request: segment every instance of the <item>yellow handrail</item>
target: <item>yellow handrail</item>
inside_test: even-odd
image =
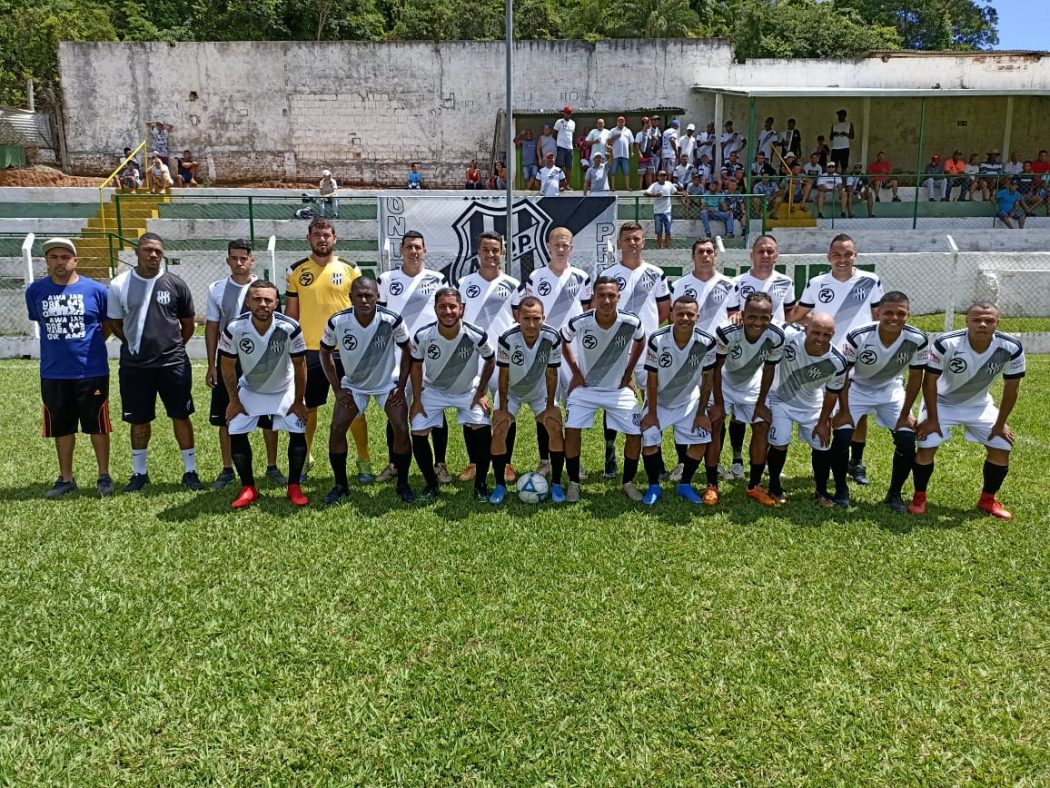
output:
[[[99,188],[99,196],[100,206],[99,213],[101,221],[102,233],[108,232],[107,221],[105,207],[104,190],[110,183],[127,164],[130,161],[134,159],[139,152],[145,149],[147,141],[143,140],[132,152],[129,156],[124,158],[118,166],[103,182]]]

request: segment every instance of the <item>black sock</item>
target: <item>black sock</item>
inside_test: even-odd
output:
[[[629,458],[625,457],[623,466],[622,483],[625,484],[629,482],[633,482],[636,476],[639,463],[638,458]]]
[[[447,420],[443,419],[442,425],[432,429],[431,433],[433,440],[433,462],[440,464],[445,464],[447,456],[447,449],[449,437],[449,432]]]
[[[865,447],[865,442],[852,441],[850,445],[850,455],[849,464],[850,466],[862,464]]]
[[[915,492],[920,493],[927,493],[928,485],[934,471],[934,461],[925,466],[915,461],[912,470]]]
[[[994,465],[986,460],[983,467],[983,492],[993,496],[999,491],[1008,473],[1008,466]]]
[[[512,422],[509,428],[506,440],[506,449],[507,463],[509,464],[514,451],[516,439],[516,423]],[[538,432],[544,432],[541,427]]]
[[[549,460],[551,456],[549,445],[549,435],[546,428],[541,424],[537,424],[536,437],[539,458],[541,462],[545,460]]]
[[[691,458],[687,455],[683,463],[683,471],[680,483],[683,484],[691,484],[691,483],[700,464],[700,460]]]
[[[742,422],[731,420],[728,428],[732,451],[733,461],[742,461],[742,453],[746,432],[746,425]]]
[[[904,484],[911,473],[916,452],[915,445],[915,433],[909,430],[899,430],[894,433],[894,444],[895,448],[892,460],[891,478],[888,491],[888,496],[897,497],[901,495]]]
[[[329,459],[333,472],[335,484],[345,487],[349,487],[347,473],[347,452],[336,453],[329,451]]]
[[[826,450],[821,450],[813,449],[811,453],[811,462],[815,485],[817,493],[824,496],[828,496],[828,484],[831,468],[832,461],[830,449]]]
[[[726,443],[726,438],[727,430],[724,418],[720,426],[720,433],[719,446],[724,447]]]
[[[748,489],[753,489],[761,485],[761,479],[765,469],[765,463],[750,463],[750,475]]]
[[[397,470],[397,483],[399,487],[407,486],[412,456],[411,451],[401,454],[396,453],[392,455],[392,460]]]
[[[232,434],[230,438],[232,459],[241,480],[242,486],[255,487],[255,482],[252,465],[253,458],[251,445],[247,434]]]
[[[425,485],[428,487],[437,487],[437,480],[434,468],[434,455],[431,450],[430,444],[426,436],[412,435],[413,454],[417,465],[424,478]],[[432,430],[436,433],[437,429]]]
[[[470,436],[474,431],[470,429],[466,425],[462,425],[462,432],[463,436],[469,463],[476,464],[473,447],[474,443]]]
[[[506,466],[508,462],[508,456],[505,452],[504,454],[493,454],[491,458],[494,477],[495,485],[500,486],[506,486],[506,480],[505,476]]]
[[[652,454],[642,454],[642,460],[649,485],[658,485],[661,471],[661,464],[657,453]]]
[[[705,471],[707,484],[716,488],[718,488],[718,483],[719,469],[717,464],[713,466],[706,466]]]
[[[769,471],[770,485],[769,489],[771,493],[778,494],[782,494],[783,490],[781,482],[781,474],[786,463],[787,453],[787,448],[769,447],[767,457],[767,466]]]
[[[675,442],[675,446],[678,463],[684,465],[686,461],[688,449],[688,445]]]
[[[490,425],[486,425],[472,430],[474,443],[474,461],[476,465],[476,473],[474,482],[475,490],[487,489],[487,479],[491,461],[491,443],[492,437]]]
[[[605,459],[606,463],[611,463],[616,461],[616,450],[615,443],[617,434],[616,430],[610,429],[607,425],[604,429],[605,451]]]
[[[853,428],[843,428],[834,431],[830,452],[830,465],[835,485],[835,497],[848,496],[847,480],[849,461],[849,449],[853,432]]]
[[[565,458],[565,464],[570,483],[579,483],[580,479],[580,457],[570,457],[566,455]]]
[[[385,432],[388,457],[388,461],[390,464],[394,464],[394,455],[393,451],[394,435],[393,429],[389,421],[387,421]]]
[[[287,451],[287,455],[289,466],[289,484],[299,484],[301,480],[303,470],[307,461],[308,450],[305,433],[290,433]]]
[[[562,474],[566,459],[563,452],[550,451],[551,469],[551,483],[560,485],[562,482]]]

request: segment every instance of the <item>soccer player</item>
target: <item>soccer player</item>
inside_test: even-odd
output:
[[[734,290],[726,307],[730,320],[740,323],[741,309],[748,296],[755,292],[766,292],[770,297],[773,305],[772,320],[777,323],[784,323],[785,315],[793,309],[796,303],[793,280],[788,276],[775,270],[775,266],[779,258],[778,246],[775,237],[768,235],[760,235],[754,242],[750,253],[751,265],[749,270],[738,275],[734,280]]]
[[[108,312],[113,332],[121,341],[119,375],[123,420],[131,425],[132,475],[122,492],[139,492],[151,482],[148,473],[148,447],[158,394],[173,424],[174,434],[181,453],[184,469],[182,484],[193,491],[204,490],[196,469],[193,426],[189,416],[194,412],[191,368],[185,346],[194,333],[194,307],[190,289],[182,279],[163,269],[164,249],[162,238],[154,233],[143,233],[136,247],[137,267],[114,276],[109,285]]]
[[[329,439],[329,456],[336,483],[324,499],[327,504],[337,503],[349,495],[346,432],[355,417],[364,413],[371,397],[386,412],[389,426],[393,433],[392,454],[397,473],[397,492],[402,501],[411,502],[416,499],[408,481],[411,458],[411,443],[408,430],[406,390],[410,367],[410,338],[401,315],[378,305],[379,289],[375,280],[363,275],[354,281],[351,291],[352,308],[337,313],[330,318],[321,339],[320,359],[336,399]],[[333,355],[337,350],[345,375],[339,377]]]
[[[788,320],[801,323],[816,305],[835,319],[836,330],[833,341],[836,348],[840,348],[849,332],[877,319],[877,311],[882,295],[882,283],[876,275],[856,268],[857,251],[854,240],[846,234],[839,234],[832,239],[827,257],[831,267],[830,272],[810,278],[799,301],[792,310]],[[867,420],[863,417],[856,425],[850,450],[849,473],[858,484],[864,485],[868,483],[863,463],[863,454],[866,441]]]
[[[336,255],[333,250],[338,237],[330,219],[319,217],[310,222],[307,239],[311,249],[311,255],[294,263],[288,270],[286,276],[286,314],[300,323],[307,348],[307,388],[305,400],[309,413],[306,431],[308,453],[307,468],[311,463],[313,439],[317,426],[317,409],[327,402],[329,386],[320,363],[319,353],[321,336],[330,316],[350,306],[350,286],[361,273],[354,264]],[[358,479],[362,484],[374,481],[369,455],[367,425],[363,416],[350,425],[358,456]]]
[[[580,496],[580,478],[581,430],[590,427],[598,408],[604,409],[607,424],[626,435],[622,488],[630,499],[641,502],[642,496],[634,484],[641,446],[640,411],[631,378],[643,350],[645,334],[641,319],[636,314],[618,310],[622,289],[616,279],[602,275],[595,280],[593,290],[593,308],[570,320],[562,330],[563,360],[571,368],[572,378],[568,391],[565,439],[565,460],[569,478],[566,501],[578,503]]]
[[[537,431],[548,433],[552,456],[551,497],[556,504],[566,502],[561,482],[564,460],[561,413],[557,403],[559,368],[561,364],[561,339],[559,333],[544,322],[545,318],[542,300],[534,296],[526,296],[518,306],[518,324],[499,337],[497,355],[498,376],[496,406],[492,415],[492,460],[495,482],[489,503],[501,504],[506,496],[507,471],[512,454],[516,429],[515,418],[523,403],[530,407],[537,422]]]
[[[41,390],[43,405],[43,436],[55,439],[60,476],[43,497],[55,500],[78,489],[73,473],[73,461],[78,421],[82,431],[89,435],[98,468],[96,491],[100,497],[111,495],[115,489],[109,473],[110,425],[108,404],[109,370],[105,341],[109,331],[107,312],[108,293],[104,285],[77,273],[77,251],[73,242],[65,238],[52,238],[42,244],[48,275],[32,283],[26,290],[25,297],[29,318],[40,326]]]
[[[923,407],[919,417],[918,434],[918,449],[913,470],[915,492],[908,511],[914,514],[925,514],[928,484],[934,470],[934,461],[937,448],[950,437],[951,426],[964,426],[966,440],[986,445],[986,458],[983,468],[983,490],[977,505],[979,509],[999,519],[1010,520],[1012,516],[995,497],[1007,475],[1010,455],[1016,437],[1007,422],[1018,398],[1020,382],[1025,373],[1025,358],[1022,346],[1017,340],[997,331],[1000,310],[991,303],[978,301],[967,310],[966,329],[942,334],[930,347],[923,387]],[[1001,373],[1004,381],[999,407],[995,405],[988,388]]]
[[[248,286],[258,278],[251,272],[255,262],[249,241],[237,238],[228,244],[227,264],[231,274],[209,285],[206,309],[205,339],[208,368],[206,375],[206,384],[211,390],[209,422],[219,430],[222,470],[210,487],[214,490],[223,489],[234,480],[230,439],[226,417],[226,412],[229,401],[218,367],[218,347],[220,336],[230,321],[246,309],[245,301]],[[277,433],[264,427],[263,432],[267,456],[266,476],[276,485],[285,486],[288,482],[277,466]]]
[[[768,401],[772,418],[769,434],[768,466],[770,478],[769,493],[779,505],[787,502],[781,479],[794,424],[798,425],[799,437],[811,446],[816,499],[820,506],[848,508],[850,504],[846,480],[846,463],[850,429],[833,430],[832,415],[845,381],[847,363],[845,358],[833,345],[835,322],[829,313],[819,312],[812,315],[804,331],[797,325],[786,325],[782,360],[777,366],[773,390]],[[829,472],[834,475],[835,495],[828,493]]]
[[[841,349],[851,369],[843,391],[843,399],[852,423],[856,424],[864,415],[874,412],[877,424],[892,431],[895,446],[891,479],[885,502],[894,511],[903,513],[906,508],[900,491],[911,472],[915,454],[915,421],[911,413],[922,387],[928,341],[924,332],[906,323],[910,313],[908,296],[899,291],[892,291],[882,296],[878,322],[850,331]],[[908,372],[907,386],[903,385],[901,378],[906,368]],[[859,471],[866,476],[866,468]]]
[[[547,241],[549,256],[549,265],[531,271],[523,284],[524,295],[539,298],[542,303],[545,315],[545,323],[559,333],[570,319],[582,313],[590,305],[590,278],[586,272],[569,264],[574,242],[572,233],[567,227],[555,227],[550,231]],[[536,430],[540,461],[536,471],[546,476],[551,474],[550,454],[547,430]],[[558,399],[564,404],[572,374],[564,363],[559,366],[559,382]]]
[[[775,506],[778,502],[760,485],[766,463],[769,427],[773,418],[767,402],[774,378],[776,367],[781,361],[786,338],[782,329],[772,323],[773,301],[769,293],[757,290],[745,298],[741,324],[729,323],[716,329],[718,361],[713,376],[713,397],[716,410],[731,417],[729,432],[733,446],[734,457],[731,478],[743,478],[742,451],[746,427],[750,424],[752,433],[749,449],[750,474],[747,490],[748,496],[766,506]]]
[[[639,317],[644,335],[649,335],[667,320],[670,312],[671,298],[665,274],[661,268],[644,261],[642,255],[645,245],[645,235],[641,224],[632,221],[622,223],[618,232],[618,244],[621,254],[621,262],[602,271],[602,275],[616,281],[621,291],[620,308]],[[615,478],[617,471],[615,440],[617,432],[605,423],[605,478]],[[644,388],[648,377],[640,352],[633,372],[639,388]]]
[[[503,237],[495,232],[488,231],[480,234],[477,242],[479,269],[460,280],[458,289],[463,299],[464,307],[463,320],[481,329],[494,341],[514,325],[520,285],[518,280],[504,273],[501,266],[504,247]],[[459,481],[472,481],[476,472],[476,460],[469,456],[469,463],[459,476]],[[509,465],[506,469],[507,480],[513,482],[517,475]],[[494,396],[496,380],[489,379],[490,395]],[[513,438],[511,436],[507,454],[513,454]],[[468,427],[464,426],[464,438],[466,442]]]
[[[379,305],[401,316],[410,337],[433,321],[435,292],[447,284],[444,274],[424,267],[426,252],[424,236],[419,231],[409,230],[403,235],[400,246],[402,261],[401,267],[381,274],[378,279],[380,295]],[[448,423],[443,420],[441,425],[431,429],[436,476],[441,484],[451,483],[453,479],[446,463],[448,436]],[[378,482],[387,482],[397,476],[397,468],[393,461],[393,431],[388,425],[387,442],[389,461],[387,467],[377,477]],[[395,367],[400,363],[400,349],[396,354]]]
[[[675,299],[671,313],[671,325],[659,329],[649,336],[645,366],[648,373],[641,423],[643,460],[649,485],[641,500],[644,505],[654,505],[661,497],[660,478],[663,469],[659,457],[663,429],[673,428],[675,443],[686,447],[683,472],[676,490],[678,495],[691,503],[713,506],[719,502],[717,452],[712,451],[712,423],[707,406],[711,393],[711,371],[715,364],[715,338],[698,328],[699,306],[694,296],[683,295]],[[692,479],[706,451],[707,455],[707,486],[702,498],[692,486]],[[715,421],[720,421],[722,415],[712,408]]]
[[[716,269],[717,253],[713,239],[707,238],[700,238],[693,242],[692,251],[693,270],[677,280],[671,285],[671,300],[676,303],[682,296],[688,296],[696,300],[699,308],[697,328],[710,336],[727,318],[727,306],[730,301],[734,285],[732,280],[725,276]]]
[[[289,432],[288,459],[291,482],[287,485],[286,496],[297,507],[309,503],[299,484],[307,454],[305,431],[308,412],[305,403],[305,392],[307,384],[306,347],[301,328],[296,321],[278,312],[280,292],[274,283],[256,280],[248,286],[246,302],[249,310],[231,319],[223,332],[220,345],[222,379],[229,398],[226,415],[228,420],[233,459],[242,485],[242,490],[230,506],[234,509],[246,508],[259,497],[254,478],[251,445],[247,435],[263,421],[274,429]]]
[[[487,501],[491,495],[486,483],[489,468],[492,435],[489,417],[491,409],[487,395],[488,382],[495,367],[495,352],[484,331],[462,320],[463,304],[459,290],[443,286],[435,294],[435,310],[438,320],[417,332],[413,340],[411,376],[414,398],[409,412],[414,456],[424,478],[425,486],[419,497],[425,501],[433,501],[439,493],[438,480],[434,466],[434,459],[427,437],[430,431],[443,424],[445,407],[457,408],[459,424],[471,426],[466,435],[468,452],[475,458],[477,470],[474,480],[475,496],[478,501]],[[485,361],[479,375],[479,357]]]

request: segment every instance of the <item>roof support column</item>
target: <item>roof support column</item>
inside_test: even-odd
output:
[[[722,163],[722,151],[720,139],[723,132],[724,120],[723,122],[724,110],[724,97],[722,91],[715,91],[715,109],[714,113],[715,135],[713,150],[712,178],[716,177],[720,170]]]
[[[1006,98],[1006,104],[1004,116],[1004,132],[1003,141],[1001,149],[1002,155],[1002,161],[1008,161],[1010,152],[1012,127],[1014,108],[1014,96],[1009,94]]]
[[[863,164],[865,169],[869,160],[869,135],[871,111],[871,101],[870,97],[864,97],[862,101],[862,113],[861,122],[862,126],[859,163]]]

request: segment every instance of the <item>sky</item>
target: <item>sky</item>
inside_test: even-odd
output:
[[[999,18],[998,32],[999,42],[996,48],[1003,50],[1050,50],[1050,40],[1044,20],[1050,0],[992,0],[991,5],[997,10]]]

